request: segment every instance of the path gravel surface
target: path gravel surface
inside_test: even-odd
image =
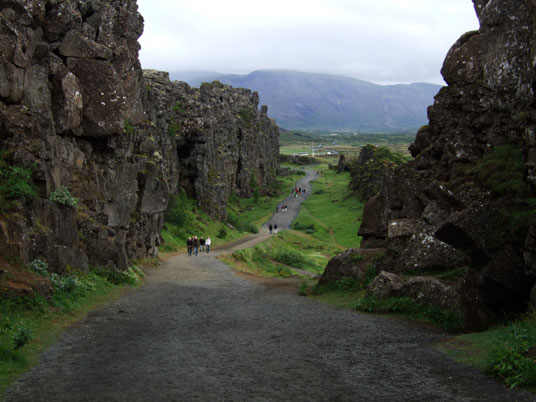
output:
[[[182,254],[170,259],[158,268],[150,270],[143,287],[128,292],[119,300],[90,314],[86,319],[67,330],[59,341],[42,354],[38,365],[19,380],[7,393],[5,401],[64,401],[68,402],[87,401],[366,401],[535,401],[535,397],[527,393],[508,389],[470,368],[454,362],[434,348],[435,343],[446,339],[447,335],[429,326],[412,321],[362,314],[317,303],[297,294],[297,282],[250,277],[236,273],[215,258],[217,254],[252,245],[270,236],[264,229],[260,234],[196,257]]]

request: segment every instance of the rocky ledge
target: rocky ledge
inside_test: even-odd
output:
[[[449,50],[441,72],[448,85],[436,95],[434,104],[428,109],[429,125],[422,127],[410,149],[414,160],[398,168],[382,172],[378,192],[367,201],[360,231],[363,248],[385,248],[385,256],[375,263],[378,272],[385,271],[369,291],[380,296],[387,294],[411,297],[419,295],[432,302],[434,293],[439,297],[434,303],[463,313],[467,330],[485,328],[496,316],[526,310],[530,303],[535,306],[536,258],[536,229],[534,192],[536,181],[535,99],[536,7],[532,1],[496,0],[473,0],[480,23],[480,30],[463,35]],[[397,275],[402,274],[418,277],[450,277],[449,281],[441,280],[442,286],[434,281],[415,287],[415,281],[422,284],[423,280],[400,281]]]

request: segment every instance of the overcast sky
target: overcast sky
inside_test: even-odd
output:
[[[344,75],[381,84],[424,82],[443,84],[440,69],[448,49],[466,31],[478,29],[478,23],[471,0],[279,0],[263,1],[239,0],[138,0],[139,10],[145,21],[145,30],[139,41],[142,47],[140,54],[142,67],[170,71],[199,70],[244,74],[261,69],[283,69]]]

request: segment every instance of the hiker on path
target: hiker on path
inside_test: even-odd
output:
[[[199,241],[197,236],[194,236],[193,241],[193,247],[195,256],[197,256],[198,255]]]
[[[274,224],[274,233],[276,233],[277,235],[278,229],[278,225],[276,224]]]
[[[206,246],[206,252],[209,253],[210,248],[211,244],[211,240],[208,236],[205,242]]]
[[[271,223],[270,222],[269,229],[271,235],[272,233],[273,227]]]
[[[201,250],[199,251],[204,252],[205,250],[205,244],[206,242],[203,236],[202,235],[199,241],[199,243]]]
[[[193,243],[192,237],[189,237],[186,242],[187,246],[188,256],[190,256],[192,255],[192,251]]]
[[[276,206],[275,208],[275,212],[278,213],[279,206]]]

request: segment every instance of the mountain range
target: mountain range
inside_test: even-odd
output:
[[[197,87],[203,82],[209,82],[215,80],[237,87],[249,88],[259,93],[260,103],[268,105],[269,116],[275,119],[279,126],[286,129],[323,130],[336,130],[360,132],[390,132],[413,131],[428,121],[426,110],[441,87],[435,84],[423,83],[388,85],[381,85],[353,78],[343,76],[282,70],[259,70],[246,75],[232,75],[206,71],[172,72],[170,76],[172,80],[186,81],[192,86]]]

